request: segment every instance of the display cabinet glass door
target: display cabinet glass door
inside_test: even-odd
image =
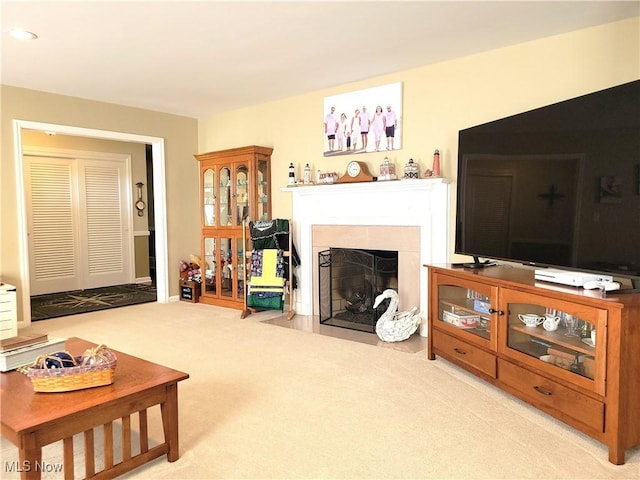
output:
[[[488,289],[491,287],[463,285],[440,283],[438,287],[438,309],[437,320],[441,328],[463,330],[477,339],[490,340],[494,328],[490,297],[491,291],[478,291],[484,288]],[[443,278],[439,278],[439,282],[444,282]]]
[[[215,219],[216,212],[216,197],[214,189],[215,187],[215,171],[211,168],[204,170],[203,177],[203,225],[208,226],[215,226],[216,217]]]
[[[220,245],[220,249],[219,254],[221,270],[221,289],[220,291],[221,297],[234,297],[234,290],[233,286],[234,282],[234,273],[233,258],[234,256],[232,239],[228,237],[222,237],[219,239]]]
[[[236,253],[237,251],[236,260],[236,276],[237,282],[236,293],[238,299],[242,299],[244,295],[245,281],[245,269],[247,268],[247,264],[245,256],[245,250],[243,246],[243,240],[241,237],[236,239]]]
[[[270,180],[269,175],[270,171],[269,166],[269,162],[265,160],[258,160],[257,177],[257,216],[256,220],[270,220],[268,192],[270,191],[270,186],[269,184]]]
[[[232,216],[231,193],[232,186],[231,173],[231,169],[227,167],[222,167],[219,172],[219,226],[232,226]]]
[[[604,393],[604,363],[606,311],[599,309],[578,306],[574,303],[562,302],[550,302],[548,298],[525,294],[507,290],[502,293],[507,312],[505,353],[511,356],[572,380],[577,377],[596,382],[595,390]]]
[[[241,259],[244,252],[242,237],[238,235],[232,235],[230,236],[224,236],[219,239],[220,249],[218,254],[220,259],[221,264],[220,274],[221,280],[220,297],[235,300],[242,300],[244,293],[244,270],[245,266]]]
[[[213,237],[204,237],[204,262],[200,269],[204,271],[203,279],[204,287],[203,295],[216,295],[219,290],[218,283],[219,283],[218,278],[219,273],[217,268],[218,262],[216,256],[217,250],[217,238]]]
[[[232,235],[224,236],[208,236],[204,238],[204,248],[205,284],[203,294],[216,297],[237,300],[242,300],[244,292],[244,265],[240,259],[243,253],[242,240],[240,236]]]
[[[248,166],[244,164],[240,164],[235,167],[236,191],[233,197],[235,198],[236,206],[236,212],[235,225],[241,225],[244,218],[248,217],[250,209],[250,197],[249,193],[252,188],[251,182],[249,176]]]

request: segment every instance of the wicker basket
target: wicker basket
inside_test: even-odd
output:
[[[26,370],[26,374],[31,380],[35,392],[65,392],[113,384],[117,360],[116,355],[103,345],[87,350],[81,357],[75,357],[77,366],[62,368],[46,368],[42,357],[38,358],[31,367]]]

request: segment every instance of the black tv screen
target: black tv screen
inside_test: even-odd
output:
[[[484,259],[508,260],[523,264],[602,273],[640,280],[640,80],[462,130],[459,135],[455,252]]]

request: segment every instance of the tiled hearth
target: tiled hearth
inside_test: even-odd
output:
[[[426,269],[421,266],[426,263],[443,263],[448,260],[449,200],[449,186],[443,178],[292,187],[282,189],[292,193],[293,227],[294,239],[301,261],[297,270],[298,282],[294,300],[296,312],[302,315],[318,315],[317,275],[318,261],[318,252],[332,247],[389,250],[398,251],[398,287],[400,299],[399,310],[407,310],[417,305],[422,312],[423,322],[421,333],[426,334],[426,316],[428,301]]]

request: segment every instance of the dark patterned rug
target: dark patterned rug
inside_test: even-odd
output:
[[[155,285],[141,284],[126,284],[114,286],[41,295],[31,297],[32,321],[35,321],[113,308],[143,303],[156,302],[157,296]]]

